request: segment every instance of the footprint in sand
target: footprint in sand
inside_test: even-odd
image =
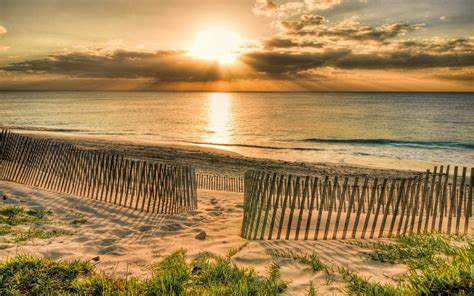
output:
[[[174,224],[169,224],[161,226],[160,229],[161,231],[165,231],[170,232],[182,230],[184,228],[183,225],[176,223],[172,223]]]
[[[191,211],[187,212],[187,215],[190,216],[194,216],[198,215],[202,213],[202,211],[194,210],[195,211]]]

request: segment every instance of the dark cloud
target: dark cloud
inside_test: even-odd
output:
[[[11,64],[0,68],[5,71],[12,72],[37,73],[57,74],[78,77],[101,78],[142,78],[144,77],[153,78],[160,81],[213,81],[221,79],[221,73],[217,63],[194,59],[186,55],[186,51],[158,51],[153,53],[136,51],[118,50],[107,52],[102,52],[102,50],[67,53],[52,55],[43,59],[30,60]]]
[[[271,37],[273,38],[268,38],[264,40],[263,41],[263,47],[270,50],[274,49],[291,48],[300,47],[319,48],[323,48],[324,44],[310,41],[299,40],[295,39],[291,39],[283,37]]]
[[[361,25],[360,23],[353,21],[347,21],[333,27],[317,27],[310,30],[306,29],[302,30],[294,30],[287,32],[287,35],[323,38],[328,38],[334,40],[344,40],[367,41],[371,41],[382,42],[388,39],[394,38],[400,35],[420,29],[424,25],[418,24],[398,23],[392,24],[388,24],[377,27]]]
[[[450,40],[438,39],[416,40],[399,41],[401,42],[396,43],[396,47],[400,49],[407,49],[423,51],[436,52],[442,53],[451,52],[470,52],[474,51],[474,40],[467,38],[459,38]]]
[[[352,54],[344,57],[336,61],[333,66],[337,68],[350,69],[407,69],[421,69],[443,67],[463,67],[474,66],[474,52],[457,54],[458,53],[435,54],[404,51],[400,52],[396,51],[394,52],[374,54]]]
[[[290,75],[290,74],[294,75],[307,70],[325,66],[334,62],[346,55],[350,54],[350,50],[346,49],[340,50],[327,50],[323,52],[305,52],[301,53],[283,52],[254,52],[248,53],[241,57],[242,61],[256,71],[273,76]]]

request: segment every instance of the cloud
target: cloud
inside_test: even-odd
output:
[[[474,52],[460,54],[454,53],[439,54],[427,53],[420,53],[408,51],[396,51],[392,52],[375,54],[352,54],[344,57],[336,61],[333,66],[337,68],[348,69],[402,69],[406,70],[417,69],[438,68],[449,67],[465,67],[474,66]]]
[[[414,51],[433,52],[441,53],[452,52],[470,52],[474,51],[474,38],[461,38],[453,39],[435,38],[426,39],[408,40],[398,42],[393,45],[399,49],[410,49]]]
[[[298,31],[303,29],[307,27],[311,27],[319,25],[325,21],[325,19],[323,16],[315,15],[302,15],[299,21],[290,21],[286,20],[282,21],[279,23],[284,30],[291,31]]]
[[[474,81],[474,71],[472,68],[470,71],[458,73],[445,73],[437,74],[436,76],[442,79],[448,80],[461,81],[470,82]]]
[[[254,14],[257,15],[269,17],[275,16],[281,18],[290,17],[292,16],[317,10],[326,10],[332,8],[333,6],[341,4],[342,0],[313,0],[291,1],[283,3],[279,5],[271,0],[256,0],[253,10]]]
[[[288,76],[285,78],[289,78],[293,77],[301,72],[325,66],[332,63],[351,53],[349,49],[340,49],[338,50],[328,50],[320,52],[274,52],[264,51],[247,53],[241,57],[242,62],[249,66],[256,71],[272,76]]]
[[[278,8],[278,6],[271,0],[257,0],[254,6],[253,11],[255,15],[266,16],[270,16],[274,15]]]
[[[221,79],[222,74],[217,64],[212,62],[194,59],[187,55],[186,51],[163,51],[149,52],[122,50],[111,50],[105,51],[101,49],[90,49],[87,51],[83,51],[50,55],[49,57],[41,59],[29,60],[10,64],[1,68],[0,69],[8,72],[27,73],[38,73],[64,75],[74,77],[103,78],[151,78],[161,81],[213,81]]]
[[[281,49],[289,49],[298,47],[302,48],[306,47],[307,48],[323,48],[325,44],[316,42],[300,40],[281,37],[275,36],[277,37],[273,37],[264,39],[262,44],[264,48],[268,50]]]
[[[3,34],[7,32],[7,29],[3,26],[0,25],[0,34]]]
[[[110,50],[97,49],[93,50],[56,54],[40,59],[34,59],[10,64],[0,68],[0,70],[11,73],[64,75],[69,77],[90,78],[127,78],[131,79],[146,78],[164,82],[202,82],[239,79],[296,79],[302,75],[307,75],[307,70],[316,70],[323,67],[331,67],[336,69],[387,70],[395,69],[406,70],[457,67],[461,68],[474,66],[474,49],[457,50],[453,44],[461,44],[462,48],[468,48],[467,44],[472,45],[472,41],[447,40],[437,41],[440,48],[452,48],[443,52],[437,50],[427,50],[422,47],[429,41],[417,43],[400,42],[377,50],[369,50],[351,49],[340,47],[329,47],[314,43],[295,43],[291,40],[275,39],[267,40],[268,46],[273,50],[256,50],[242,53],[239,59],[239,64],[224,67],[215,62],[198,59],[191,56],[184,50],[151,52],[114,49]],[[274,51],[277,46],[287,50],[281,51]],[[229,71],[226,67],[235,67]]]
[[[317,38],[328,38],[333,40],[375,41],[380,42],[403,35],[408,32],[412,32],[418,30],[424,26],[423,24],[415,24],[401,23],[385,24],[377,27],[364,25],[353,19],[349,19],[338,24],[338,25],[330,27],[326,26],[314,27],[310,29],[304,29],[306,28],[299,29],[295,27],[287,31],[286,34],[296,36],[301,36]]]
[[[326,10],[332,8],[333,6],[341,4],[342,0],[304,0],[306,7],[309,11],[314,10]]]

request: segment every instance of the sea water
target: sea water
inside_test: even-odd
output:
[[[286,160],[367,164],[376,161],[391,161],[404,160],[435,163],[456,163],[470,165],[474,164],[474,94],[470,93],[313,93],[309,92],[291,93],[252,92],[246,93],[178,92],[36,91],[2,91],[0,95],[0,125],[4,127],[58,131],[71,133],[126,137],[131,139],[181,143],[219,147],[253,157],[264,157]]]

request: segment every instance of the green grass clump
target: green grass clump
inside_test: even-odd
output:
[[[425,266],[421,269],[421,273],[412,270],[409,277],[409,281],[414,290],[418,291],[425,295],[429,294],[436,295],[444,294],[455,295],[474,295],[474,244],[471,242],[467,248],[457,248],[452,251],[452,255],[447,257],[443,260],[437,260],[435,264]]]
[[[24,209],[23,207],[13,206],[0,206],[0,224],[4,224],[12,226],[37,222],[42,222],[47,221],[48,217],[53,213],[48,210],[40,208]]]
[[[310,285],[307,291],[307,293],[308,291],[307,296],[315,296],[317,295],[317,291],[313,284],[313,282],[310,282]]]
[[[275,264],[269,265],[267,277],[261,277],[255,274],[253,269],[245,268],[239,268],[233,263],[229,257],[219,257],[204,253],[197,257],[192,263],[192,285],[191,294],[204,295],[280,295],[286,288],[286,283],[280,279],[280,267]]]
[[[185,260],[186,256],[184,251],[178,251],[167,257],[162,261],[152,266],[152,275],[151,279],[145,282],[146,290],[155,295],[180,295],[185,289],[185,285],[188,280],[190,280],[191,270],[187,265]]]
[[[407,264],[410,271],[397,286],[384,285],[369,282],[348,271],[340,271],[348,285],[349,293],[375,295],[379,293],[390,295],[436,295],[440,294],[459,295],[472,295],[474,290],[474,242],[467,237],[438,234],[414,234],[396,237],[394,241],[390,243],[375,242],[371,243],[356,243],[361,246],[370,248],[374,251],[368,254],[369,258],[383,262]],[[452,240],[467,242],[463,245],[453,244]]]
[[[12,231],[11,226],[7,225],[4,225],[0,224],[0,236],[3,236],[11,233]]]
[[[322,263],[318,254],[314,252],[310,254],[306,254],[300,255],[290,251],[270,250],[269,254],[273,257],[287,258],[295,260],[301,263],[309,266],[315,272],[320,271],[324,271],[328,272],[328,267],[323,263]]]
[[[214,256],[207,254],[202,254],[187,264],[187,257],[184,251],[177,251],[151,267],[152,273],[151,277],[146,279],[130,278],[113,278],[96,272],[91,264],[85,261],[61,262],[20,255],[0,263],[0,295],[45,295],[53,294],[82,295],[281,295],[286,288],[286,283],[281,280],[279,266],[274,264],[269,267],[267,276],[257,276],[252,269],[240,268],[231,262],[229,257]]]
[[[65,262],[60,262],[28,256],[19,255],[0,263],[0,294],[5,295],[44,295],[71,292],[72,282],[80,276],[85,276],[91,273],[94,268],[86,262],[81,261]]]
[[[21,231],[17,232],[15,237],[14,240],[16,242],[23,242],[28,241],[35,238],[44,239],[55,237],[57,237],[67,235],[71,235],[72,233],[68,231],[62,230],[46,230],[39,228],[31,228],[25,231]]]

